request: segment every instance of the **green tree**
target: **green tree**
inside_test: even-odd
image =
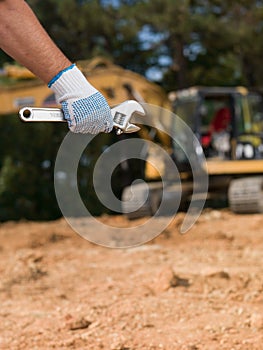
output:
[[[263,9],[261,1],[246,1],[246,0],[222,2],[217,0],[212,0],[208,1],[198,0],[196,3],[202,16],[195,15],[194,18],[196,33],[201,49],[197,59],[193,61],[190,67],[194,79],[203,84],[214,85],[212,84],[229,85],[243,84],[250,86],[260,86],[262,73],[261,65],[259,64],[262,53],[262,13]]]
[[[144,0],[136,4],[134,11],[140,24],[142,31],[147,29],[150,34],[149,47],[155,52],[155,60],[151,63],[165,73],[161,82],[168,91],[196,84],[202,85],[230,85],[243,84],[251,86],[260,86],[263,72],[261,63],[262,51],[262,14],[263,10],[262,1],[252,1],[244,0],[223,2],[218,0],[183,0],[179,1],[167,0]],[[164,61],[166,66],[161,66]],[[160,59],[166,56],[166,60]]]
[[[189,75],[187,63],[187,58],[185,54],[185,47],[191,44],[192,23],[191,20],[191,2],[187,0],[176,1],[170,0],[157,0],[149,1],[145,0],[138,3],[136,11],[138,20],[141,24],[141,31],[146,30],[149,32],[148,36],[154,38],[151,43],[149,50],[155,51],[155,59],[154,64],[163,68],[158,58],[165,56],[169,58],[169,74],[174,82],[173,87],[183,88],[189,85]]]
[[[173,90],[195,84],[216,85],[230,85],[241,84],[253,86],[261,86],[263,71],[261,60],[263,52],[262,36],[263,4],[262,0],[240,0],[236,1],[202,0],[118,0],[114,1],[106,0],[27,0],[30,4],[51,36],[72,61],[89,58],[99,55],[107,56],[124,67],[145,75],[151,67],[162,73],[160,83],[168,90]],[[1,54],[0,61],[6,57]]]
[[[0,121],[0,220],[17,219],[21,218],[34,219],[50,219],[60,216],[60,212],[56,202],[53,181],[53,172],[56,153],[66,131],[66,129],[57,124],[36,123],[38,125],[26,125],[20,122],[17,116],[1,116]]]
[[[68,131],[66,125],[58,123],[41,123],[23,124],[15,114],[14,116],[2,116],[0,119],[0,221],[13,220],[24,218],[31,220],[48,220],[57,218],[62,215],[58,206],[54,188],[54,166],[58,150],[62,142]],[[79,163],[78,174],[78,186],[84,203],[92,215],[99,215],[108,210],[101,205],[96,195],[93,185],[93,169],[99,156],[104,148],[113,142],[113,134],[101,134],[93,139],[84,151]]]

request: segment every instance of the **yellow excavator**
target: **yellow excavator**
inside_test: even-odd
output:
[[[172,147],[171,155],[177,167],[179,176],[169,177],[169,169],[164,169],[162,174],[157,174],[155,183],[150,183],[148,199],[139,210],[132,212],[146,187],[142,184],[132,185],[132,190],[124,189],[125,209],[131,218],[154,214],[165,199],[175,204],[178,200],[178,192],[180,192],[180,199],[182,207],[187,208],[193,199],[193,169],[190,158],[199,152],[199,145],[201,145],[205,156],[205,164],[197,165],[204,168],[208,178],[207,199],[211,203],[227,202],[233,212],[240,213],[248,213],[263,212],[263,98],[261,92],[249,90],[243,87],[191,87],[191,88],[169,93],[169,97],[174,115],[178,115],[191,130],[200,143],[195,144],[195,138],[186,137],[186,128],[179,129],[175,119],[171,114],[168,134],[173,137],[168,145],[166,141],[166,148]],[[155,159],[162,162],[158,149],[155,154]],[[128,201],[131,191],[133,195],[134,201]],[[199,198],[207,194],[199,192]],[[190,146],[191,152],[185,152]],[[166,181],[161,180],[163,174]],[[153,176],[147,180],[152,182]],[[199,182],[202,186],[202,176]],[[169,209],[169,204],[165,207]]]
[[[169,94],[173,104],[173,109],[191,128],[199,140],[205,154],[209,179],[209,197],[227,194],[228,202],[232,211],[239,213],[258,212],[263,212],[263,95],[258,91],[249,90],[243,87],[194,87],[189,89]],[[176,155],[181,150],[175,150]]]
[[[153,214],[157,209],[160,202],[165,196],[165,188],[169,190],[168,196],[171,203],[177,195],[178,180],[182,185],[182,203],[190,202],[193,189],[192,172],[184,150],[184,142],[189,144],[193,140],[185,139],[183,133],[177,132],[180,143],[175,143],[172,136],[174,128],[173,118],[162,118],[162,110],[177,114],[190,128],[201,144],[206,158],[206,165],[205,169],[209,178],[208,198],[223,196],[227,194],[230,207],[234,212],[263,212],[263,116],[262,95],[256,91],[250,91],[243,87],[195,87],[166,94],[164,90],[156,84],[150,82],[140,75],[113,64],[110,60],[99,57],[88,61],[77,62],[78,66],[87,78],[107,99],[111,107],[128,99],[132,99],[155,106],[158,112],[150,115],[152,127],[148,127],[142,124],[138,134],[141,138],[154,142],[149,144],[146,157],[142,170],[142,176],[150,185],[148,199],[140,209],[132,210],[133,206],[137,208],[136,201],[142,192],[141,184],[133,184],[132,189],[134,201],[125,201],[130,195],[130,184],[126,183],[122,193],[122,198],[129,207],[125,210],[130,218]],[[0,114],[4,115],[18,112],[22,106],[57,107],[54,96],[49,88],[24,68],[11,65],[4,68],[5,76],[0,81]],[[170,175],[164,160],[153,144],[159,144],[174,161],[178,170],[177,176]],[[158,171],[154,165],[158,161]],[[162,178],[169,184],[165,187],[164,182]],[[158,126],[166,124],[164,128]]]

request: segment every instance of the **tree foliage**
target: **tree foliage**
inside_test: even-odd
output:
[[[257,86],[261,85],[263,70],[260,63],[263,52],[262,36],[263,28],[263,2],[256,0],[221,1],[217,0],[110,0],[60,0],[28,0],[30,4],[51,36],[67,55],[73,60],[93,57],[97,55],[103,55],[113,58],[116,63],[143,74],[147,74],[150,68],[157,70],[161,73],[160,83],[168,89],[180,88],[195,84],[216,85],[230,85],[241,84]]]
[[[16,115],[0,117],[0,221],[11,220],[16,220],[22,218],[33,220],[45,220],[58,218],[61,214],[56,199],[54,188],[54,168],[57,153],[62,142],[67,133],[67,129],[64,123],[48,123],[24,124],[19,121]],[[78,181],[80,193],[85,204],[90,212],[95,216],[107,211],[100,203],[95,193],[93,186],[92,170],[103,148],[112,142],[110,134],[103,134],[94,138],[87,148],[81,156],[78,172]]]

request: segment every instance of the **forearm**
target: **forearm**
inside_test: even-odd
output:
[[[21,0],[0,0],[0,46],[5,52],[30,70],[41,79],[48,84],[51,89],[55,94],[57,102],[60,103],[69,127],[71,131],[78,133],[88,133],[97,134],[101,132],[110,132],[113,127],[113,122],[110,107],[102,94],[94,87],[90,84],[78,68],[70,62],[54,43],[45,31],[32,11],[25,1]]]
[[[41,79],[47,83],[60,71],[69,66],[71,63],[54,43],[45,31],[32,11],[25,1],[21,0],[0,0],[0,46],[5,52],[30,70]]]

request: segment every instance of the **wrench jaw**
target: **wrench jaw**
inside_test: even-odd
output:
[[[131,118],[134,113],[137,113],[141,115],[145,115],[145,112],[142,106],[136,101],[132,100],[128,100],[113,108],[111,110],[112,115],[113,119],[113,124],[116,129],[116,131],[117,135],[121,135],[123,133],[130,133],[137,132],[141,128],[136,125],[129,122]]]
[[[132,133],[136,132],[140,130],[140,126],[139,128],[137,125],[129,123],[129,126],[128,124],[125,130],[125,133]]]
[[[132,133],[136,132],[140,130],[140,126],[139,128],[137,125],[129,123],[129,124],[126,126],[125,131],[121,128],[114,126],[116,129],[116,133],[117,135],[121,135],[123,133]]]

